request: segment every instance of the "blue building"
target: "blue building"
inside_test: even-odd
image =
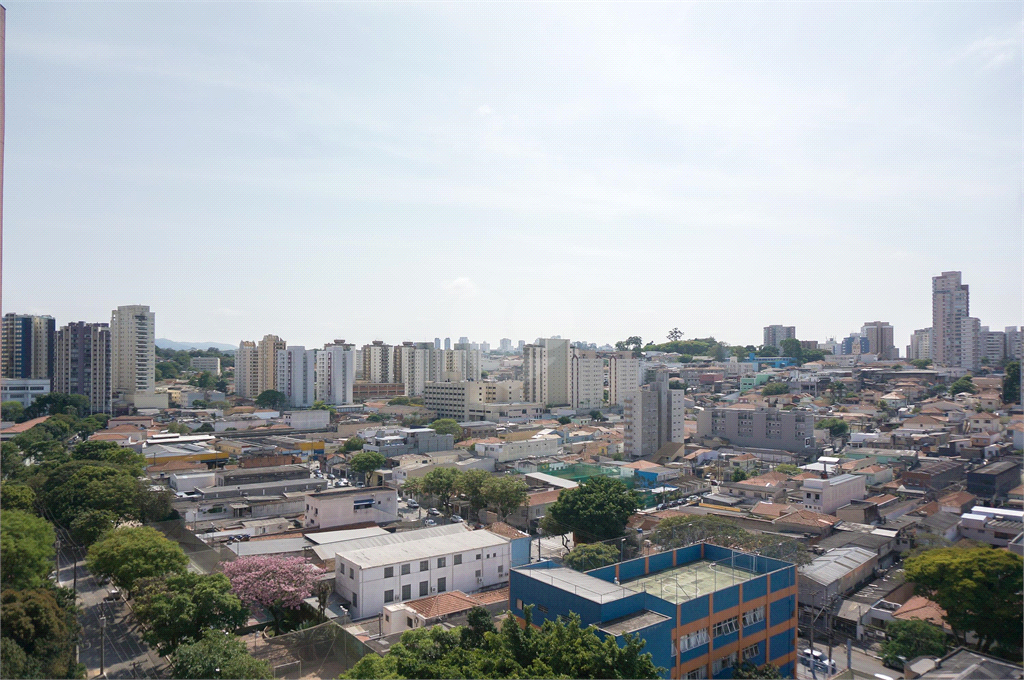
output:
[[[863,354],[869,353],[869,342],[868,337],[856,334],[853,334],[843,339],[840,346],[840,351],[841,355],[851,355],[856,353]],[[854,350],[856,345],[857,351]]]
[[[753,352],[748,355],[747,363],[754,363],[758,371],[762,370],[766,367],[775,368],[782,368],[796,365],[796,359],[792,357],[758,357]]]
[[[665,668],[664,678],[732,678],[733,668],[745,659],[758,666],[771,662],[780,668],[784,677],[795,677],[797,622],[797,570],[791,563],[701,543],[580,573],[548,561],[513,568],[510,577],[510,609],[522,622],[525,607],[533,604],[532,620],[535,625],[576,612],[584,625],[595,625],[602,637],[614,636],[621,646],[627,632],[646,640],[645,652],[650,652],[656,665]]]

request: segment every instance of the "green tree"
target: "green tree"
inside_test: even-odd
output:
[[[118,519],[110,510],[87,508],[80,511],[70,523],[69,529],[75,541],[87,546],[92,544],[104,534],[114,528],[117,524]]]
[[[627,488],[621,481],[604,476],[591,478],[580,486],[562,491],[557,501],[550,506],[541,525],[548,533],[561,534],[570,531],[575,532],[577,542],[591,542],[620,537],[624,532],[627,520],[640,506],[635,493]]]
[[[135,519],[141,520],[140,505],[142,494],[148,492],[131,472],[120,468],[112,463],[86,460],[66,463],[53,470],[42,485],[40,496],[43,504],[52,513],[59,524],[67,527],[84,509],[108,510],[120,521]]]
[[[21,422],[24,416],[24,407],[19,401],[5,401],[0,404],[0,419],[6,421]]]
[[[140,579],[161,576],[166,574],[183,572],[188,564],[188,558],[179,546],[151,527],[120,527],[109,532],[89,548],[86,563],[90,573],[110,578],[114,583],[130,594],[135,590],[136,584]]]
[[[349,452],[362,450],[362,449],[365,444],[365,440],[357,436],[354,436],[347,439],[344,446],[344,451]]]
[[[409,405],[410,401],[409,397],[405,396],[398,396],[388,401],[388,405]]]
[[[911,364],[917,368],[923,370],[928,368],[932,363],[932,359],[915,359],[910,361]]]
[[[1022,575],[1024,560],[1012,553],[987,547],[973,549],[939,548],[905,560],[906,581],[917,583],[917,592],[930,598],[947,612],[946,619],[958,640],[964,641],[967,632],[973,631],[978,638],[977,649],[987,651],[995,641],[1002,645],[1019,646],[1022,626]]]
[[[665,549],[671,549],[703,541],[707,541],[725,547],[737,547],[745,543],[750,534],[730,519],[713,515],[687,515],[666,518],[657,525],[651,535],[651,541]]]
[[[478,515],[478,512],[488,504],[488,486],[492,479],[492,475],[485,470],[471,469],[463,472],[458,478],[457,493],[466,497],[472,508],[472,514],[474,518]]]
[[[557,419],[557,422],[563,425],[567,425],[571,423],[572,421],[571,417],[566,416],[562,416]]]
[[[57,392],[51,392],[41,397],[37,397],[31,405],[25,409],[24,416],[27,419],[35,418],[44,415],[70,414],[78,418],[88,415],[90,410],[89,399],[83,395],[77,394],[69,394]]]
[[[167,432],[187,435],[192,433],[192,429],[183,423],[171,422],[164,426]]]
[[[779,472],[783,474],[790,475],[800,475],[803,471],[800,467],[790,464],[780,464],[775,467],[773,471]]]
[[[1005,368],[1002,384],[1002,402],[1009,404],[1020,403],[1021,378],[1020,365],[1020,361],[1014,361],[1007,364]]]
[[[0,627],[3,631],[0,659],[3,669],[2,678],[84,678],[84,667],[75,661],[75,649],[80,628],[75,615],[74,594],[69,590],[48,584],[42,588],[27,590],[4,590],[0,596]]]
[[[441,418],[430,423],[428,427],[435,430],[438,434],[442,435],[451,434],[456,441],[460,440],[463,434],[463,430],[454,419],[446,418]]]
[[[490,613],[483,607],[479,606],[475,606],[467,612],[467,625],[459,629],[460,636],[462,645],[467,648],[477,648],[483,645],[485,637],[488,633],[496,633],[497,631],[491,619]]]
[[[780,348],[782,356],[794,358],[798,365],[803,363],[803,349],[799,340],[792,338],[786,338],[780,342]]]
[[[178,647],[171,660],[173,678],[186,679],[220,678],[233,679],[266,679],[273,678],[269,662],[256,659],[250,655],[244,642],[229,633],[219,630],[207,629],[199,641]]]
[[[0,446],[0,474],[4,480],[11,479],[18,479],[26,475],[27,470],[24,464],[24,459],[18,446],[12,442],[3,442]]]
[[[593,421],[599,422],[607,420],[607,419],[600,410],[594,410],[590,411],[589,415]]]
[[[256,405],[263,408],[267,408],[275,410],[279,410],[287,404],[287,396],[276,390],[265,390],[258,395],[255,400]]]
[[[741,482],[748,478],[748,474],[743,470],[737,469],[732,472],[732,482],[736,483]]]
[[[137,597],[136,615],[147,626],[143,636],[147,643],[158,647],[161,655],[170,655],[184,642],[195,642],[202,638],[204,630],[210,628],[232,631],[246,623],[248,610],[231,590],[231,582],[223,573],[201,575],[189,572],[171,574],[162,578],[145,579],[139,582],[140,593]]]
[[[11,481],[0,483],[0,508],[7,510],[20,510],[32,514],[36,514],[35,508],[36,494],[33,489],[25,484]]]
[[[0,579],[4,588],[27,589],[39,587],[43,584],[54,567],[55,550],[54,545],[56,537],[53,526],[44,519],[20,510],[6,509],[0,515]]]
[[[676,326],[668,333],[667,337],[670,342],[676,342],[682,339],[683,334]]]
[[[364,451],[356,453],[349,459],[348,464],[352,471],[362,474],[365,479],[368,474],[376,470],[383,468],[386,464],[386,458],[378,452],[374,451]]]
[[[521,479],[507,476],[491,477],[484,490],[488,504],[495,509],[502,520],[525,503],[528,498],[527,484]]]
[[[593,543],[591,544],[581,544],[574,547],[565,557],[565,562],[567,566],[578,571],[585,571],[620,562],[620,548],[603,543]]]
[[[885,664],[902,670],[904,662],[920,656],[943,656],[946,651],[946,634],[939,627],[919,619],[890,621],[886,628],[887,639],[882,645],[882,659]]]
[[[72,460],[93,460],[109,462],[127,471],[134,477],[142,476],[147,461],[143,455],[130,448],[121,446],[114,442],[104,441],[86,441],[77,445],[73,450],[71,456]]]
[[[737,680],[742,679],[764,679],[773,680],[780,679],[784,677],[778,667],[771,663],[767,663],[760,667],[758,667],[748,661],[744,661],[733,669],[732,677]]]
[[[449,508],[451,499],[455,495],[461,472],[454,468],[435,468],[426,474],[422,479],[422,486],[423,492],[437,498],[445,508]]]
[[[616,350],[623,351],[632,350],[634,355],[638,357],[642,355],[642,340],[640,336],[630,336],[625,340],[616,342],[615,345]]]
[[[973,383],[971,376],[965,376],[958,379],[949,386],[948,390],[951,395],[954,395],[966,392],[972,394],[976,393],[978,389]]]
[[[223,378],[220,378],[215,381],[214,385],[214,389],[226,395],[228,392],[228,386],[229,384],[227,380]]]
[[[837,438],[845,437],[849,432],[849,425],[843,418],[830,417],[817,422],[815,425],[815,429],[827,430],[831,441]]]
[[[780,382],[768,382],[763,388],[761,392],[762,396],[774,396],[789,393],[790,389],[788,384]]]
[[[210,389],[214,387],[215,379],[213,375],[206,371],[200,373],[191,377],[188,382],[192,385],[204,390]]]
[[[766,345],[759,348],[756,353],[757,357],[766,358],[779,357],[779,350],[776,346]]]

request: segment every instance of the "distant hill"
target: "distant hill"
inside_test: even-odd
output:
[[[163,338],[157,338],[155,342],[156,346],[161,348],[177,350],[182,350],[199,349],[204,350],[212,347],[224,351],[233,351],[238,349],[237,345],[212,342],[178,342]]]

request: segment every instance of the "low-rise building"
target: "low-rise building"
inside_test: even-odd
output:
[[[1010,460],[993,463],[967,473],[967,491],[981,498],[990,498],[1003,496],[1012,489],[1021,484],[1021,468],[1017,462]]]
[[[395,488],[384,486],[366,487],[339,487],[322,489],[306,495],[304,528],[324,528],[339,527],[357,523],[374,522],[379,524],[393,522],[398,519],[398,493]]]
[[[534,456],[557,456],[561,448],[561,438],[554,434],[542,431],[526,439],[509,440],[505,439],[489,439],[476,444],[476,453],[484,457],[493,458],[498,462],[506,462]]]
[[[904,472],[900,477],[900,482],[908,488],[936,491],[941,491],[951,484],[964,478],[964,467],[962,463],[950,460],[924,460],[918,467]]]
[[[401,428],[394,434],[378,434],[367,438],[362,450],[378,452],[388,458],[409,454],[423,454],[442,451],[449,451],[454,449],[454,436],[450,434],[439,434],[431,428]]]
[[[874,576],[878,561],[878,555],[864,548],[854,546],[836,548],[815,559],[809,564],[799,567],[799,602],[816,606],[824,606],[834,597],[840,597],[851,592]]]
[[[1005,508],[991,508],[980,506],[974,506],[970,512],[962,515],[960,523],[960,533],[965,538],[983,542],[994,546],[1005,547],[1019,534],[1024,530],[1024,511]]]
[[[849,474],[844,474],[829,478],[805,479],[801,488],[802,500],[804,508],[825,514],[834,515],[838,509],[854,500],[863,499],[866,494],[865,477]]]

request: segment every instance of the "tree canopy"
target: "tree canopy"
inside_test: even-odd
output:
[[[460,471],[454,468],[435,468],[422,477],[422,491],[437,498],[444,507],[449,507],[451,499],[457,492],[457,484]]]
[[[5,589],[0,596],[0,628],[3,634],[0,651],[0,678],[76,678],[84,676],[84,667],[76,662],[75,649],[80,628],[75,614],[74,593],[68,589],[58,588],[51,583],[41,588],[25,590]]]
[[[173,678],[188,679],[222,678],[229,679],[269,679],[273,677],[269,663],[256,659],[250,655],[244,642],[228,632],[208,628],[199,641],[178,647],[171,660]]]
[[[354,471],[365,475],[386,465],[386,459],[381,453],[374,451],[363,451],[353,455],[348,462],[350,468]]]
[[[574,547],[565,557],[565,562],[567,566],[578,571],[585,571],[620,562],[620,548],[603,543],[593,543],[591,544],[581,544]]]
[[[542,527],[550,533],[562,534],[571,531],[575,532],[578,542],[600,541],[621,536],[624,532],[627,520],[639,507],[638,497],[619,480],[603,477],[593,477],[578,487],[563,490],[555,503],[548,508]]]
[[[1006,364],[1004,376],[1002,383],[1002,393],[1001,397],[1003,402],[1009,404],[1020,403],[1021,400],[1020,396],[1021,382],[1020,361],[1014,361]]]
[[[0,484],[0,506],[5,510],[21,510],[35,515],[35,508],[36,494],[32,488],[25,484],[12,481],[7,481]]]
[[[138,582],[140,593],[136,598],[135,614],[146,626],[143,636],[147,643],[158,647],[161,655],[165,656],[175,651],[180,644],[200,640],[205,629],[212,628],[232,631],[246,623],[248,610],[231,590],[232,586],[228,577],[220,573],[202,575],[190,572],[182,572]]]
[[[279,391],[275,390],[265,390],[258,395],[255,400],[255,405],[265,408],[279,410],[287,404],[287,396]]]
[[[480,634],[464,634],[462,628],[446,630],[440,626],[407,631],[383,658],[370,653],[341,678],[656,678],[662,670],[653,664],[650,653],[641,652],[646,642],[635,635],[626,634],[624,647],[619,647],[614,637],[600,638],[595,626],[584,627],[575,613],[564,619],[546,621],[538,629],[532,625],[532,606],[527,606],[524,615],[526,626],[522,629],[514,617],[507,617],[497,632],[488,631],[480,616],[475,617]]]
[[[441,418],[431,422],[428,427],[435,430],[438,434],[442,435],[451,434],[457,442],[462,436],[463,430],[454,419],[446,418]]]
[[[503,520],[510,514],[524,504],[528,498],[528,487],[522,479],[505,476],[491,478],[484,488],[487,503],[494,508]]]
[[[4,509],[0,514],[0,582],[4,588],[27,589],[41,587],[54,567],[55,550],[54,545],[56,537],[53,526],[46,520],[24,511],[15,509]]]
[[[951,395],[955,395],[966,392],[972,394],[976,393],[978,389],[974,384],[971,376],[964,376],[954,382],[949,386],[948,390]]]
[[[1010,552],[985,547],[973,549],[939,548],[905,560],[906,580],[916,583],[918,592],[934,601],[947,612],[946,620],[959,640],[964,640],[967,632],[973,631],[978,639],[978,650],[986,651],[996,642],[1014,647],[1019,646],[1022,626],[1022,598],[1024,559]]]
[[[732,677],[737,680],[746,679],[757,679],[780,680],[784,677],[778,667],[771,663],[767,663],[760,667],[756,666],[749,661],[744,661],[733,669]]]
[[[258,606],[266,609],[274,619],[275,630],[280,631],[281,620],[284,609],[298,609],[305,598],[311,595],[322,570],[299,557],[252,556],[244,557],[224,565],[224,572],[231,582],[232,590],[247,607]]]
[[[563,425],[569,425],[572,421],[571,417],[566,416],[562,416],[557,419],[558,420],[556,421]]]
[[[5,401],[0,404],[0,419],[6,421],[21,422],[24,418],[24,407],[19,401]]]
[[[790,388],[788,384],[781,382],[768,382],[762,389],[761,394],[764,396],[772,396],[790,393]]]
[[[352,436],[345,441],[344,450],[347,452],[357,451],[361,450],[365,444],[365,440],[357,436]]]
[[[842,437],[849,433],[849,424],[842,418],[831,417],[818,421],[815,425],[815,429],[820,429],[827,430],[831,438]]]
[[[902,669],[903,663],[919,656],[943,656],[946,650],[946,635],[943,630],[928,622],[916,619],[890,621],[886,627],[887,640],[882,643],[882,660],[889,666]]]
[[[129,593],[135,590],[137,582],[141,579],[183,572],[188,564],[188,558],[179,546],[152,527],[120,527],[105,534],[89,548],[86,561],[87,567],[93,574],[111,579],[115,584]]]

